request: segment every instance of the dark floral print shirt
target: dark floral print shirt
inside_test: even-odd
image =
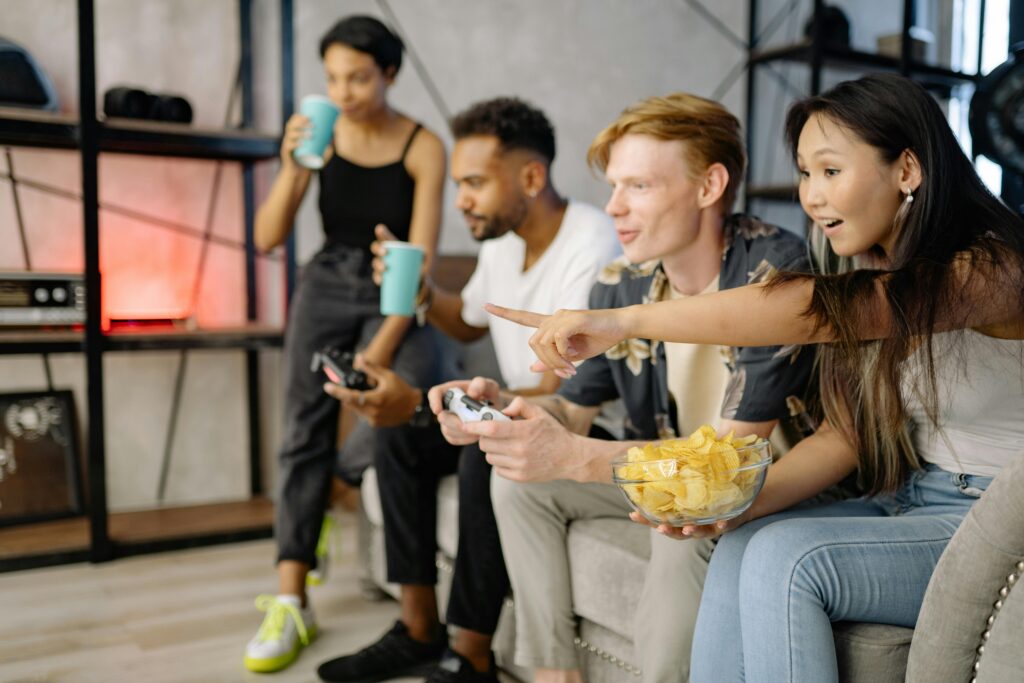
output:
[[[576,375],[562,384],[557,394],[578,405],[595,406],[622,397],[626,410],[625,439],[673,439],[678,431],[675,407],[668,389],[666,356],[663,342],[632,338],[622,342],[606,352],[581,364]],[[722,360],[731,374],[720,410],[722,419],[756,422],[788,417],[786,397],[803,396],[812,372],[814,347],[771,347],[722,347]],[[749,216],[734,213],[725,222],[726,243],[719,279],[719,291],[764,281],[780,270],[809,272],[810,268],[805,242],[794,234]],[[606,267],[591,290],[589,302],[590,309],[606,309],[660,301],[668,298],[670,285],[658,260],[632,265],[623,256]]]

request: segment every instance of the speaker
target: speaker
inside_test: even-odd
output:
[[[103,102],[103,112],[108,117],[119,117],[137,119],[148,119],[153,106],[154,96],[143,90],[124,86],[117,86],[107,90],[104,95]]]
[[[811,17],[805,25],[804,34],[807,39],[812,39],[815,28],[815,20],[819,18],[822,23],[821,30],[821,39],[823,44],[834,47],[846,48],[850,47],[850,21],[840,8],[824,4],[821,17]]]
[[[57,111],[58,107],[57,97],[51,82],[29,53],[13,42],[0,38],[0,105],[32,108],[50,111]]]
[[[178,123],[191,123],[193,115],[192,107],[187,100],[181,96],[161,94],[153,95],[150,113],[150,118],[155,120]]]
[[[152,94],[144,90],[127,86],[115,86],[105,92],[103,100],[103,111],[106,116],[190,124],[193,114],[191,106],[187,100],[181,96],[165,94]]]

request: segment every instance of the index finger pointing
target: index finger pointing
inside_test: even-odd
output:
[[[498,305],[488,303],[484,305],[485,310],[494,315],[518,324],[535,328],[539,327],[549,316],[541,314],[498,306]]]

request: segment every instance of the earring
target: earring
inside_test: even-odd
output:
[[[905,191],[906,196],[905,198],[905,202],[909,204],[913,202],[914,200],[914,196],[913,196],[911,188],[907,187]]]
[[[528,192],[528,196],[532,199],[536,198],[537,194],[538,194],[536,190],[530,190],[532,191]]]

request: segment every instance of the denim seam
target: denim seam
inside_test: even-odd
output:
[[[794,563],[789,576],[787,594],[787,614],[786,633],[789,669],[789,682],[793,681],[793,656],[791,629],[792,619],[792,596],[793,578],[796,569],[800,562],[810,555],[822,549],[858,545],[910,545],[924,543],[930,543],[941,540],[948,540],[952,537],[943,537],[934,539],[920,539],[912,541],[889,542],[885,541],[878,541],[863,543],[846,542],[823,544],[809,550],[799,557]]]

